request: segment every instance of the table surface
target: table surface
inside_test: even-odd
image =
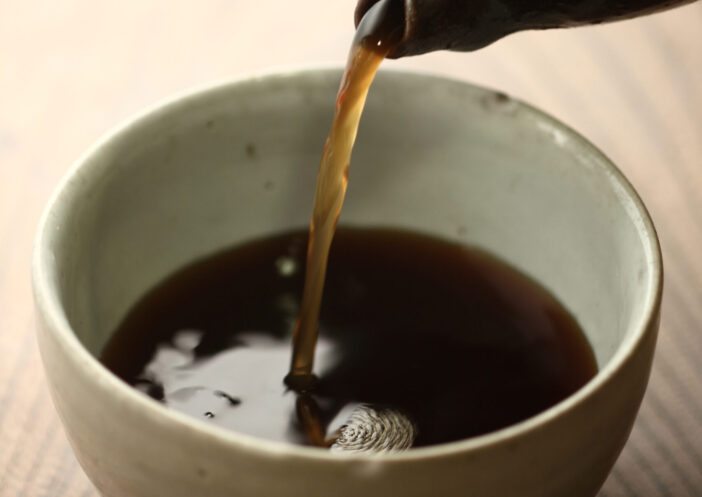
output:
[[[353,0],[325,0],[246,2],[239,0],[166,1],[0,0],[0,357],[0,496],[95,497],[97,493],[76,462],[48,394],[35,341],[29,273],[31,241],[42,209],[56,183],[82,151],[113,125],[163,97],[204,83],[279,66],[343,62],[352,32]],[[600,496],[699,496],[702,492],[702,272],[702,194],[702,3],[698,2],[682,8],[646,18],[614,24],[568,30],[517,34],[473,54],[439,53],[385,63],[385,67],[410,68],[444,74],[496,88],[541,107],[573,126],[601,148],[627,175],[644,200],[659,231],[667,271],[661,331],[651,382],[631,436]]]

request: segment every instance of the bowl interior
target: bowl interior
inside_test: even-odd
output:
[[[624,343],[639,332],[654,302],[658,268],[655,234],[647,216],[631,187],[599,152],[569,129],[541,113],[508,97],[462,83],[428,76],[382,72],[372,88],[351,164],[349,190],[341,221],[352,225],[401,227],[487,249],[537,280],[559,298],[583,327],[602,369]],[[123,127],[87,154],[58,193],[47,219],[45,240],[54,259],[52,284],[76,336],[96,356],[128,309],[154,284],[187,262],[244,240],[308,225],[319,158],[332,117],[333,100],[341,75],[337,69],[274,75],[217,87],[172,102]]]

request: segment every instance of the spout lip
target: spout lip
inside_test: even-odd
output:
[[[377,8],[382,22],[373,19],[369,24],[374,26],[370,29],[378,33],[378,29],[401,33],[397,40],[393,40],[385,57],[393,59],[441,50],[473,51],[488,45],[514,31],[510,26],[509,20],[515,18],[503,3],[491,0],[483,3],[481,9],[460,3],[454,3],[447,7],[446,2],[419,0],[359,0],[354,13],[354,21],[357,28],[357,40],[366,36],[369,26],[363,27],[364,20],[373,15],[372,10]],[[390,12],[390,17],[382,17]]]
[[[399,45],[405,40],[407,31],[406,14],[406,0],[360,0],[355,12],[355,22],[357,30],[354,39],[354,44],[361,44],[385,56],[395,53]]]
[[[385,57],[393,59],[444,50],[468,52],[483,48],[508,35],[529,28],[515,3],[498,0],[481,0],[476,2],[440,0],[397,0],[396,9],[401,1],[404,20],[401,38]],[[390,2],[395,0],[359,0],[354,15],[355,23],[359,27],[365,15],[380,2]]]

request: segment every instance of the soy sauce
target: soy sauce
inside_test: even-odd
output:
[[[508,265],[480,250],[410,232],[380,229],[339,228],[329,256],[315,365],[316,383],[311,393],[322,429],[332,438],[352,407],[363,403],[402,411],[417,427],[416,447],[455,441],[500,429],[542,412],[582,387],[597,371],[594,355],[580,327],[566,309],[546,290]],[[292,335],[299,312],[306,264],[308,232],[295,232],[252,241],[194,263],[178,271],[144,296],[126,317],[103,352],[102,362],[120,378],[167,406],[214,424],[257,437],[299,444],[310,444],[296,413],[297,394],[282,383],[289,364]]]

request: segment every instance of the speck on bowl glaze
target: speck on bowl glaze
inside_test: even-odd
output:
[[[390,455],[346,455],[265,441],[214,427],[165,408],[118,380],[95,359],[120,320],[147,289],[186,263],[242,241],[308,226],[319,155],[332,117],[334,96],[341,76],[340,69],[310,69],[251,77],[183,95],[133,118],[102,139],[79,160],[52,197],[38,231],[32,267],[41,351],[53,400],[81,465],[104,497],[279,496],[402,496],[590,497],[596,494],[626,441],[646,387],[656,340],[662,283],[662,264],[654,227],[635,191],[610,161],[574,131],[537,110],[504,95],[446,78],[382,70],[371,90],[352,161],[349,190],[341,221],[348,225],[402,228],[486,249],[542,283],[575,315],[593,347],[601,372],[573,396],[534,417],[510,427],[472,439]]]

